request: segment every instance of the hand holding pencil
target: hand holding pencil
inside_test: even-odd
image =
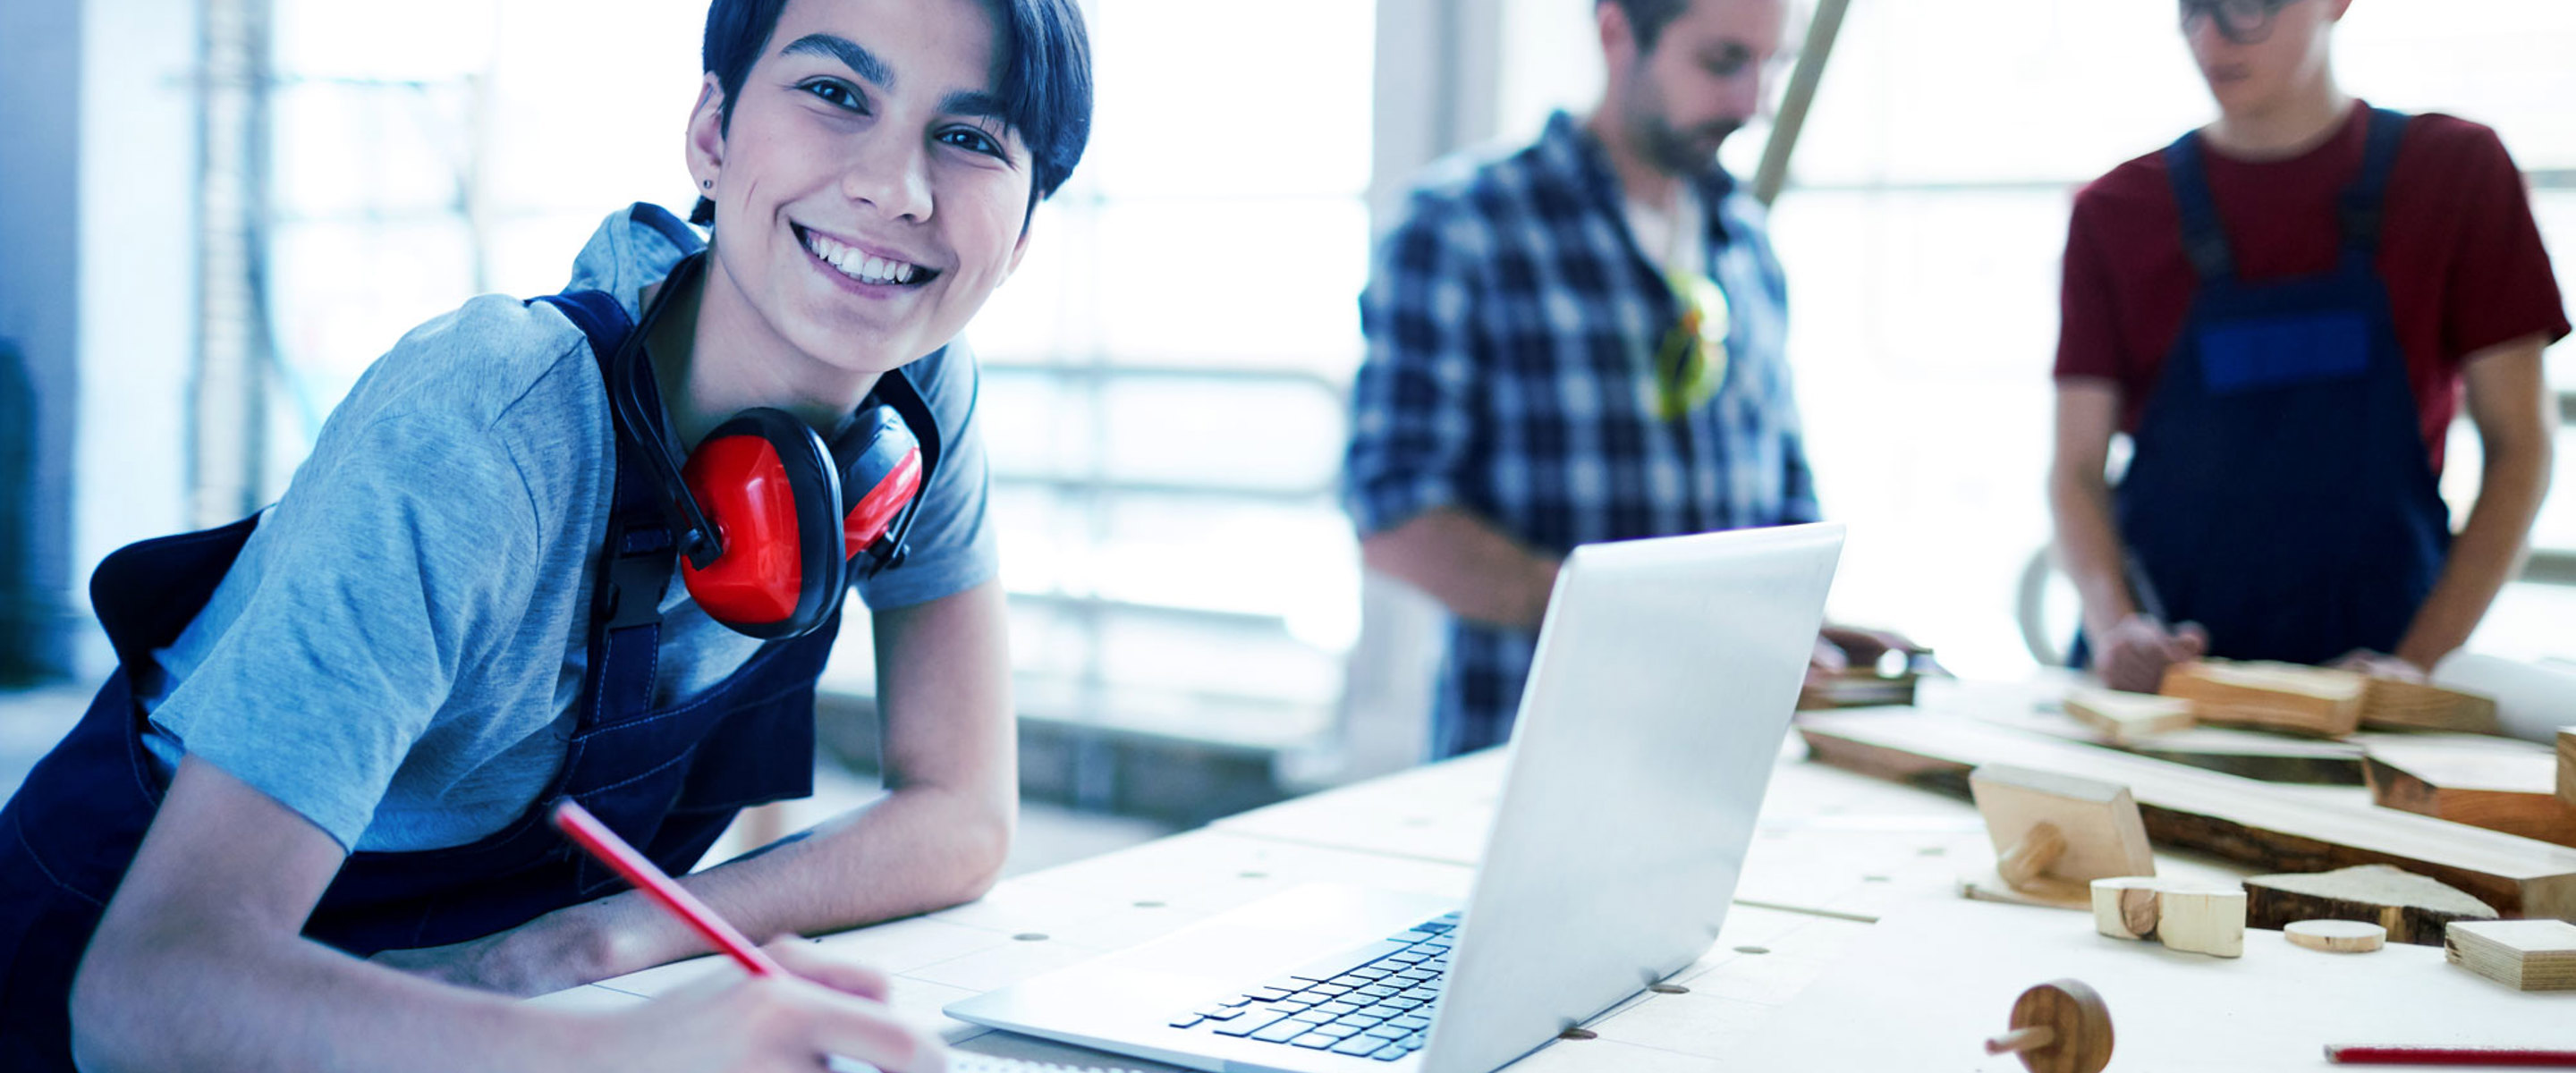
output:
[[[656,1069],[711,1071],[823,1070],[835,1055],[868,1062],[890,1073],[937,1073],[948,1068],[947,1055],[936,1039],[896,1019],[884,1005],[889,983],[882,973],[814,956],[809,945],[791,937],[758,947],[579,806],[566,799],[552,815],[557,828],[744,967],[750,979],[703,981],[622,1015],[613,1055],[598,1053],[599,1068],[628,1073]]]

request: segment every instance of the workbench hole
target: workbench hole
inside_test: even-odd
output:
[[[1048,940],[1049,936],[1043,933],[1027,932],[1013,935],[1014,940],[1031,942]]]
[[[1268,878],[1268,873],[1260,871],[1246,871],[1239,873],[1239,878],[1254,880]]]
[[[1757,945],[1740,945],[1733,948],[1736,952],[1744,954],[1755,955],[1766,954],[1770,952],[1769,948]]]
[[[1884,883],[1891,882],[1891,877],[1884,875],[1866,875],[1862,877],[1864,882],[1877,883]]]
[[[1681,995],[1689,993],[1689,989],[1685,986],[1674,984],[1659,983],[1650,985],[1649,989],[1652,993],[1667,995]]]
[[[1157,908],[1162,908],[1166,906],[1165,902],[1154,900],[1144,900],[1133,903],[1135,907],[1148,909]]]
[[[1577,1027],[1568,1029],[1561,1033],[1559,1038],[1563,1040],[1591,1040],[1597,1038],[1597,1033],[1590,1030]]]
[[[1946,855],[1946,846],[1925,846],[1918,850],[1918,855],[1936,857]]]

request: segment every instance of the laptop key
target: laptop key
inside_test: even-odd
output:
[[[1264,1002],[1274,1001],[1288,997],[1294,991],[1272,987],[1255,988],[1245,993],[1244,997],[1250,1000]]]
[[[1360,988],[1354,993],[1375,998],[1383,998],[1392,997],[1400,993],[1398,988],[1381,985],[1372,985],[1367,987]]]
[[[1387,1046],[1382,1040],[1363,1036],[1354,1036],[1343,1041],[1331,1049],[1333,1053],[1357,1056],[1366,1056],[1371,1055]]]
[[[1400,1046],[1388,1046],[1370,1055],[1375,1059],[1381,1061],[1394,1061],[1404,1057],[1412,1052]]]
[[[1393,1024],[1381,1024],[1363,1030],[1362,1035],[1389,1041],[1400,1039],[1409,1034],[1410,1030]]]
[[[1361,1027],[1335,1023],[1316,1026],[1310,1031],[1316,1034],[1328,1035],[1338,1039],[1359,1034]]]
[[[1229,1023],[1220,1023],[1214,1026],[1215,1033],[1225,1036],[1261,1038],[1264,1031],[1274,1026],[1289,1023],[1283,1018],[1265,1013],[1256,1013],[1250,1016],[1237,1019]],[[1289,1034],[1296,1034],[1304,1030],[1304,1024],[1296,1024]]]
[[[1241,1008],[1218,1006],[1212,1006],[1196,1011],[1198,1015],[1210,1020],[1231,1020],[1241,1016],[1248,1011]]]
[[[1356,1011],[1362,1007],[1353,1003],[1338,1000],[1322,1003],[1312,1008],[1336,1016]]]
[[[1375,980],[1384,978],[1393,974],[1386,969],[1370,966],[1351,971],[1348,976],[1366,980]]]
[[[1170,1021],[1169,1026],[1178,1029],[1186,1029],[1197,1025],[1205,1019],[1195,1014],[1186,1014]]]
[[[1427,1029],[1430,1025],[1430,1019],[1423,1016],[1410,1014],[1395,1018],[1388,1022],[1390,1026],[1417,1031]]]
[[[1248,1038],[1264,1042],[1283,1043],[1305,1034],[1312,1027],[1309,1023],[1283,1019],[1256,1031],[1248,1033]],[[1218,1030],[1220,1034],[1235,1034],[1229,1031],[1237,1025]]]
[[[1342,1041],[1340,1037],[1319,1034],[1310,1032],[1287,1041],[1295,1046],[1316,1049],[1324,1049],[1338,1045]]]
[[[1438,933],[1417,929],[1389,937],[1388,941],[1410,944],[1437,937]]]

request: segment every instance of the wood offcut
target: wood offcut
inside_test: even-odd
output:
[[[2318,873],[2259,875],[2242,881],[2249,898],[2248,924],[2257,929],[2279,929],[2299,920],[2334,919],[2370,923],[2383,929],[2390,941],[2425,946],[2442,946],[2444,927],[2453,922],[2497,919],[2496,909],[2464,892],[2427,877],[2384,865],[2365,865]]]
[[[2086,688],[2069,691],[2061,706],[2067,715],[2096,731],[2115,744],[2128,744],[2150,736],[2189,729],[2197,724],[2193,703],[2189,700],[2155,695]]]
[[[2167,669],[2159,689],[2161,695],[2192,701],[2202,721],[2244,724],[2327,737],[2340,737],[2359,728],[2369,679],[2353,672],[2282,663],[2205,660],[2172,665]]]
[[[2116,783],[2005,765],[1987,765],[1970,773],[1970,789],[1998,855],[1997,871],[2011,888],[2047,894],[2057,890],[2047,879],[2075,885],[2106,876],[2153,875],[2154,860],[2147,834],[2129,789]]]
[[[2554,919],[2454,923],[2448,928],[2445,945],[2447,961],[2522,991],[2576,991],[2576,925]]]
[[[2134,877],[2116,877],[2093,880],[2091,890],[2096,929],[2101,935],[2124,939],[2154,939],[2170,949],[2228,958],[2242,956],[2248,896],[2240,887],[2196,881]]]
[[[2576,846],[2576,808],[2557,794],[2559,758],[2548,748],[2510,739],[2448,735],[2390,735],[2373,740],[2364,764],[2374,801],[2383,806],[2568,846]]]

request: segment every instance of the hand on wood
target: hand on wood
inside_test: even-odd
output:
[[[2166,668],[2173,664],[2199,659],[2208,653],[2209,639],[2205,630],[2196,623],[2187,622],[2169,629],[2156,618],[2133,613],[2093,642],[2095,670],[2110,688],[2126,692],[2153,693],[2159,688]]]

